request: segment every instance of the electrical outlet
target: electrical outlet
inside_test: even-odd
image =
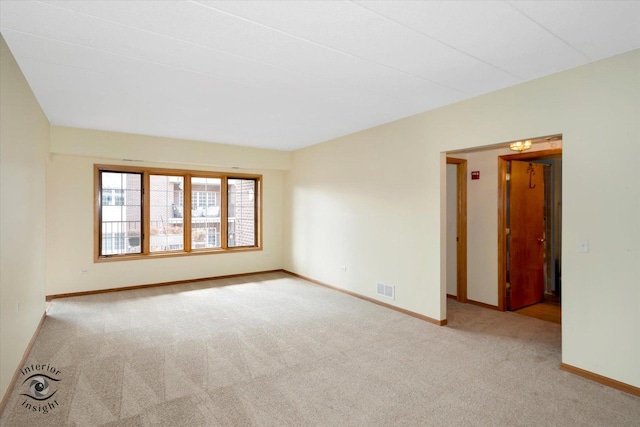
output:
[[[345,266],[341,266],[341,270],[344,272],[348,271],[347,270],[347,267]]]
[[[16,315],[19,316],[20,314],[20,301],[18,301],[20,300],[16,301]]]

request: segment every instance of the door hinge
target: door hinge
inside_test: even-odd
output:
[[[508,281],[506,284],[506,289],[510,289],[511,287],[511,285]]]
[[[505,231],[506,235],[510,235],[510,228],[506,228],[506,233]]]
[[[506,179],[506,181],[510,181],[511,177],[510,173],[506,173],[505,177]]]

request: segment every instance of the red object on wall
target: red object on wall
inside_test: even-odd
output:
[[[480,178],[480,171],[472,171],[471,174],[471,179],[474,180],[479,180]]]

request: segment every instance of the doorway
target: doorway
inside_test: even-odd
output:
[[[561,186],[562,148],[535,152],[509,155],[499,157],[499,206],[498,251],[499,309],[503,311],[510,310],[526,315],[560,323],[561,303],[561,210],[562,202]]]
[[[467,173],[467,160],[458,158],[446,157],[447,175],[447,218],[447,296],[463,303],[467,302],[467,183],[466,179]]]

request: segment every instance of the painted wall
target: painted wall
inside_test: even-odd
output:
[[[97,158],[139,160],[147,162],[154,162],[221,168],[285,170],[290,167],[290,153],[276,150],[261,149],[168,138],[55,126],[51,127],[51,153]]]
[[[46,253],[45,248],[45,184],[47,157],[49,145],[49,123],[33,94],[7,46],[0,35],[0,256],[0,396],[4,395],[27,346],[45,310]]]
[[[288,167],[290,154],[285,152],[234,147],[190,141],[184,141],[98,131],[52,127],[52,152],[47,184],[47,295],[95,290],[277,269],[282,267],[282,172],[280,168]],[[97,164],[132,165],[156,167],[263,174],[263,251],[258,251],[130,261],[93,263],[93,165]],[[123,162],[120,158],[144,158],[145,162]],[[257,168],[261,158],[264,158],[264,168]]]
[[[439,292],[440,247],[439,222],[439,165],[435,171],[425,167],[426,145],[406,142],[416,137],[413,129],[403,121],[361,132],[348,137],[313,146],[293,153],[292,166],[286,182],[289,205],[285,216],[286,232],[285,268],[302,275],[376,299],[376,282],[396,286],[395,301],[382,300],[434,318],[440,318],[440,300],[429,295],[435,288]]]
[[[640,315],[640,182],[637,172],[640,144],[640,50],[631,52],[398,121],[294,152],[291,169],[285,180],[286,193],[284,266],[297,273],[374,298],[376,279],[396,285],[396,301],[386,301],[436,319],[446,319],[446,177],[445,152],[546,135],[563,134],[563,362],[635,386],[640,386]],[[576,249],[578,239],[590,239],[590,253],[578,253]],[[495,221],[487,231],[496,246],[497,225]],[[487,269],[497,270],[497,262],[487,260]],[[491,303],[489,295],[474,295]],[[496,248],[479,248],[495,255]]]

